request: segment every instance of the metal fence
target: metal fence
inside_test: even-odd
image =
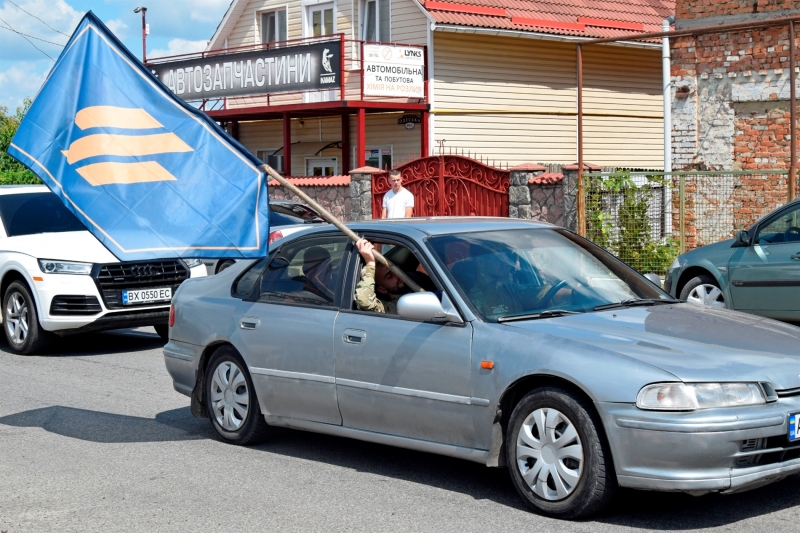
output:
[[[586,236],[641,272],[652,272],[663,275],[675,258],[684,251],[733,237],[738,230],[746,229],[762,216],[788,201],[788,170],[761,170],[755,171],[642,172],[624,171],[584,174]]]

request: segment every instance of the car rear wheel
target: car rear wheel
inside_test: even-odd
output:
[[[706,306],[719,309],[723,309],[727,308],[724,295],[717,282],[713,277],[707,274],[702,274],[689,280],[680,292],[680,299],[701,306]]]
[[[599,511],[611,500],[616,489],[616,483],[609,450],[598,430],[599,425],[583,400],[559,388],[547,387],[532,391],[521,400],[512,413],[507,432],[506,445],[508,465],[515,488],[531,508],[539,513],[562,519],[572,519],[586,516]]]
[[[261,412],[250,375],[244,362],[235,349],[229,346],[225,346],[216,350],[212,356],[205,375],[205,398],[207,410],[213,427],[220,437],[231,444],[244,445],[256,444],[266,439],[268,427]]]
[[[3,327],[10,349],[18,354],[29,355],[37,352],[45,346],[50,336],[39,324],[38,315],[35,302],[26,284],[16,281],[9,285],[3,298]]]

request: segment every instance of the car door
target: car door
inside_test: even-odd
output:
[[[342,420],[337,406],[332,339],[335,320],[338,310],[336,303],[341,291],[342,264],[349,241],[344,235],[310,237],[285,244],[272,258],[261,275],[259,286],[254,290],[252,303],[244,309],[238,320],[237,344],[244,352],[264,414],[332,424],[341,424]]]
[[[361,259],[354,249],[343,308],[337,317],[334,333],[334,347],[336,362],[336,389],[344,425],[351,428],[472,448],[474,440],[470,387],[472,327],[468,322],[457,326],[406,320],[398,316],[357,310],[353,302],[354,286],[360,278]],[[413,250],[418,260],[421,256],[418,251]]]
[[[796,204],[780,211],[760,224],[756,230],[751,246],[734,249],[729,266],[732,299],[736,309],[781,319],[800,319],[800,204]]]

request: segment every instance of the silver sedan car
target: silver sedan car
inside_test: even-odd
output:
[[[543,223],[474,217],[367,221],[350,225],[428,291],[384,296],[397,301],[397,315],[358,310],[355,295],[364,260],[344,235],[325,226],[275,244],[267,258],[239,262],[214,278],[185,281],[174,298],[165,361],[176,390],[191,397],[192,413],[209,419],[220,438],[233,444],[252,444],[268,437],[271,426],[289,427],[436,453],[509,469],[518,494],[536,511],[555,517],[576,518],[596,512],[609,502],[617,487],[667,491],[730,493],[754,488],[800,471],[800,328],[759,317],[681,303],[600,248],[569,231]]]

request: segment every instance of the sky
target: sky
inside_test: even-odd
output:
[[[132,9],[143,5],[147,7],[146,18],[151,30],[147,38],[147,57],[152,58],[194,52],[204,50],[232,0],[0,0],[0,107],[6,107],[10,113],[20,106],[25,97],[34,97],[71,34],[86,12],[92,10],[140,60],[142,50],[141,27],[141,13],[134,13]],[[27,39],[14,31],[25,34]]]

